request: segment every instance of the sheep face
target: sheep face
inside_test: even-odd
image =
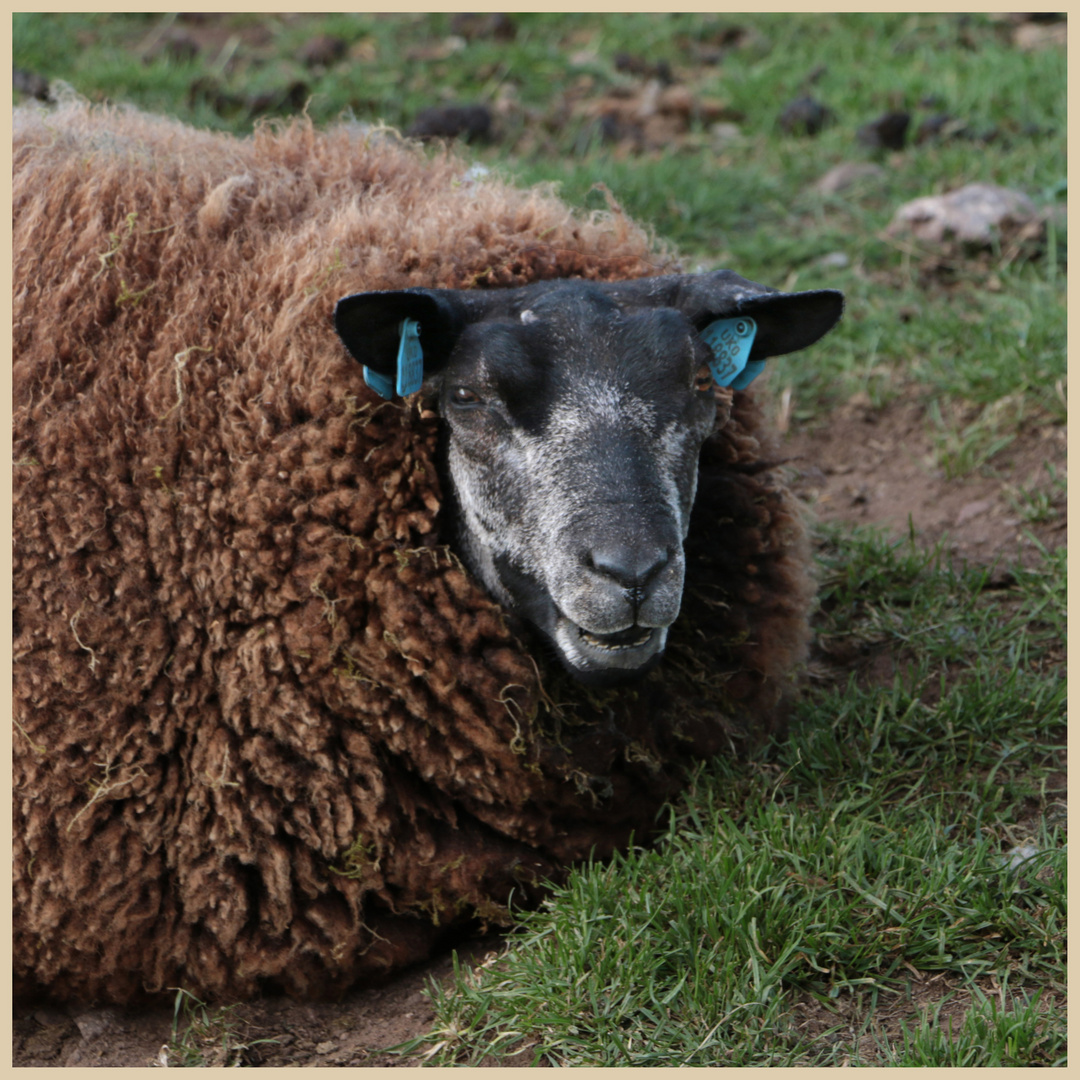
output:
[[[485,294],[419,290],[348,297],[337,306],[337,329],[354,356],[368,367],[389,376],[403,318],[418,321],[428,391],[436,395],[447,430],[447,468],[456,511],[455,536],[464,561],[494,597],[540,629],[569,671],[583,682],[607,685],[641,674],[658,662],[681,604],[685,566],[683,549],[696,487],[699,452],[718,417],[711,350],[701,332],[728,315],[752,309],[770,353],[793,351],[814,340],[838,319],[841,303],[837,293],[777,294],[727,273],[699,278],[660,278],[614,285],[562,281]]]
[[[491,319],[467,326],[449,363],[436,378],[441,413],[448,426],[448,468],[458,507],[458,543],[464,558],[492,594],[541,629],[571,672],[588,681],[606,681],[643,671],[658,659],[680,606],[684,573],[682,544],[688,530],[701,445],[713,427],[716,410],[706,347],[683,316],[669,309],[627,313],[601,291],[574,286],[547,292],[513,319]]]

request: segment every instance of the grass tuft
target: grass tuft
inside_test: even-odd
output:
[[[1043,1008],[1038,993],[1030,998],[1026,995],[1006,1004],[975,989],[976,1003],[954,1028],[951,1017],[943,1021],[940,1016],[941,1005],[928,1013],[918,1027],[912,1029],[903,1023],[900,1039],[882,1041],[882,1064],[903,1067],[1000,1067],[1039,1066],[1062,1067],[1067,1063],[1066,1015],[1061,1007],[1053,1004]]]
[[[278,1041],[274,1039],[245,1040],[242,1036],[243,1022],[238,1015],[236,1005],[212,1008],[185,990],[177,988],[174,1003],[174,1013],[170,1039],[160,1050],[156,1064],[166,1067],[235,1067],[259,1064],[261,1059],[256,1047]]]

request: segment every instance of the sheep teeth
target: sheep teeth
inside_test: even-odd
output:
[[[595,635],[579,627],[579,634],[587,643],[595,648],[611,652],[622,651],[639,648],[649,642],[653,633],[652,628],[635,628],[641,631],[637,637],[622,641],[635,627],[608,635]]]

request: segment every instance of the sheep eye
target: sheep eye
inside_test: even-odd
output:
[[[697,370],[693,381],[694,389],[699,392],[710,392],[714,386],[714,380],[710,369],[708,365],[703,365]]]
[[[482,399],[476,393],[467,387],[461,386],[453,388],[451,392],[451,399],[454,404],[464,406],[478,405]]]

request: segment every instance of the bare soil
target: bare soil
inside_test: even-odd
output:
[[[879,411],[858,395],[813,430],[793,431],[784,439],[783,448],[799,475],[794,487],[820,520],[875,526],[901,536],[913,529],[921,545],[945,542],[950,553],[973,564],[1007,563],[1018,557],[1025,563],[1040,544],[1051,549],[1067,543],[1064,501],[1043,521],[1026,521],[1020,512],[1026,501],[1021,493],[1051,492],[1050,464],[1062,479],[1066,474],[1066,427],[1044,418],[1030,421],[1009,445],[975,473],[949,480],[937,459],[922,403],[902,399]]]
[[[899,400],[878,411],[855,398],[814,429],[792,430],[783,441],[799,494],[822,520],[875,525],[902,537],[912,528],[921,544],[945,543],[952,556],[976,564],[1001,563],[1003,580],[1008,562],[1033,558],[1036,541],[1052,549],[1067,542],[1064,501],[1032,524],[1018,510],[1017,490],[1052,492],[1045,462],[1066,476],[1066,428],[1047,421],[1029,426],[979,473],[949,480],[936,462],[923,408],[914,401]],[[273,1066],[397,1066],[417,1063],[385,1050],[429,1031],[434,1017],[425,990],[431,980],[447,981],[452,975],[452,957],[447,952],[379,987],[358,989],[333,1004],[313,1004],[274,998],[238,1005],[231,1014],[235,1029],[232,1045],[247,1044],[238,1063]],[[163,1063],[162,1049],[172,1036],[173,1009],[89,1009],[15,1004],[13,1064],[17,1066],[144,1066]],[[967,1005],[966,995],[946,978],[912,972],[910,994],[873,1021],[883,1032],[896,1035],[901,1020],[912,1021],[920,1010],[952,993],[942,1012],[959,1019]],[[857,1053],[860,1025],[842,1000],[829,1010],[810,1000],[796,1002],[795,1011],[808,1033],[845,1041]],[[499,938],[491,937],[458,948],[463,964],[477,963],[499,947]],[[207,1065],[235,1063],[222,1055],[220,1038],[199,1048]]]

